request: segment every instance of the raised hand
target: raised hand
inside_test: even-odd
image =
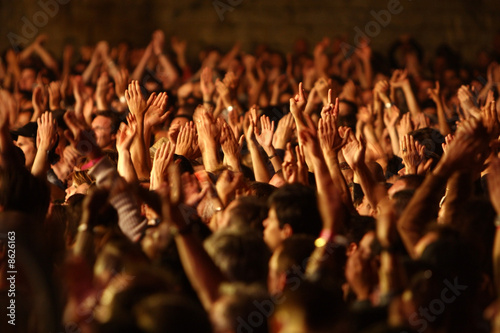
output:
[[[436,174],[444,176],[449,176],[454,171],[472,169],[476,164],[483,163],[485,158],[489,152],[488,141],[488,136],[481,122],[478,121],[474,118],[470,118],[463,121],[455,133],[455,136],[451,142],[447,146],[446,152],[442,157],[433,172]]]
[[[121,99],[125,97],[125,92],[129,83],[129,73],[127,69],[120,69],[122,70],[118,71],[114,78],[115,82],[115,92],[117,96]]]
[[[335,118],[338,117],[339,111],[339,98],[335,98],[335,104],[333,104],[333,93],[331,89],[330,90],[329,88],[327,96],[328,94],[327,102],[323,107],[321,111],[321,116],[322,118],[326,116],[327,115],[331,115],[335,117]]]
[[[198,150],[196,130],[192,121],[181,128],[177,137],[177,141],[175,149],[175,154],[183,156],[190,160],[196,158]]]
[[[385,126],[389,129],[391,129],[395,128],[400,115],[400,111],[398,107],[394,105],[392,105],[390,109],[385,109],[384,116],[383,118]]]
[[[153,32],[152,39],[153,53],[157,56],[163,53],[163,49],[165,38],[164,32],[161,30],[157,30]]]
[[[389,90],[390,86],[388,81],[384,80],[379,80],[375,85],[373,90],[374,92],[374,98],[383,102],[384,103],[390,103],[390,100],[388,96],[387,97],[387,93]]]
[[[107,72],[103,72],[99,77],[97,81],[96,94],[96,101],[98,110],[105,110],[109,109],[106,96],[111,85]]]
[[[147,101],[142,94],[139,84],[137,80],[133,80],[129,85],[127,90],[125,92],[125,96],[130,112],[134,114],[137,118],[143,120],[145,113],[151,104],[155,97],[155,94],[151,94],[151,95]]]
[[[48,91],[49,93],[49,106],[51,110],[55,110],[60,108],[61,96],[61,82],[59,81],[52,81],[49,85]]]
[[[57,131],[57,125],[50,112],[46,112],[41,115],[41,117],[37,119],[38,128],[37,133],[37,148],[45,152],[51,149],[54,144],[55,144]]]
[[[454,138],[454,136],[450,134],[449,133],[446,137],[445,135],[445,143],[442,143],[442,148],[445,155],[449,146],[453,140]]]
[[[224,170],[218,179],[215,186],[219,197],[223,205],[227,206],[229,202],[233,199],[235,195],[237,190],[243,186],[243,175],[237,171],[236,173],[228,170]]]
[[[185,54],[187,43],[185,40],[180,40],[176,37],[175,36],[171,38],[171,46],[173,50],[176,54]]]
[[[169,142],[162,144],[157,150],[155,154],[153,162],[151,171],[150,184],[150,190],[155,190],[166,180],[167,174],[167,170],[173,159],[175,149],[175,145]]]
[[[328,115],[326,117],[319,120],[318,127],[318,137],[322,151],[325,156],[329,156],[332,155],[336,156],[338,152],[347,142],[347,138],[341,138],[338,132],[336,124],[336,117]]]
[[[413,131],[413,124],[411,120],[411,116],[410,113],[407,112],[402,116],[398,130],[399,136],[402,137],[407,134]]]
[[[272,123],[267,116],[263,115],[260,119],[261,126],[260,133],[258,133],[258,129],[256,128],[254,129],[256,138],[258,143],[262,146],[265,151],[269,154],[268,150],[272,148],[272,144],[274,132],[274,120]]]
[[[116,147],[118,152],[122,152],[129,151],[136,133],[137,129],[137,122],[135,118],[131,113],[127,117],[128,125],[124,123],[121,123],[120,127],[117,133],[116,140]]]
[[[223,81],[219,80],[218,79],[215,83],[215,87],[218,93],[221,98],[223,103],[226,108],[232,106],[231,95],[231,91],[229,87]]]
[[[230,167],[235,171],[240,171],[239,158],[239,154],[241,145],[234,136],[232,131],[228,125],[224,123],[221,129],[220,142],[224,155],[225,159]]]
[[[202,92],[204,102],[212,102],[212,98],[215,90],[215,85],[213,81],[213,72],[212,68],[208,67],[205,67],[202,71],[200,78],[200,88]]]
[[[293,115],[290,113],[288,113],[279,120],[273,140],[273,146],[277,149],[285,149],[286,145],[291,139],[293,132],[295,123],[294,122]]]
[[[417,174],[417,169],[420,164],[424,160],[424,156],[425,146],[421,145],[414,140],[413,136],[409,135],[406,135],[400,139],[400,150],[402,159],[405,166],[405,174]]]
[[[328,94],[330,89],[331,88],[329,83],[326,78],[322,77],[315,82],[314,87],[318,93],[321,99],[326,106],[327,102],[328,97],[329,98]]]
[[[477,118],[479,118],[479,110],[476,105],[474,97],[469,89],[469,87],[467,86],[462,85],[458,90],[457,95],[460,102],[460,105],[463,110],[468,114]]]
[[[392,75],[390,82],[391,86],[395,87],[396,88],[402,87],[409,84],[408,72],[405,68],[405,70],[395,70]]]
[[[343,148],[342,147],[342,152],[345,159],[348,164],[351,168],[351,169],[355,170],[360,163],[364,163],[365,153],[366,148],[362,141],[358,141],[353,133],[350,130],[347,138],[347,142]]]
[[[168,117],[171,112],[166,112],[166,108],[168,100],[168,96],[166,92],[162,92],[154,97],[146,112],[145,117],[145,125],[151,127],[159,125],[164,124]]]
[[[486,129],[491,139],[497,139],[500,134],[500,125],[496,108],[496,104],[494,100],[493,100],[482,108],[482,117],[481,117],[483,125]]]
[[[435,88],[428,88],[427,92],[429,97],[430,98],[437,104],[441,102],[440,89],[440,85],[439,81],[437,81],[435,82],[436,86]]]
[[[243,116],[239,116],[239,115],[237,110],[233,110],[229,112],[228,113],[228,123],[232,130],[235,137],[239,137],[242,131],[243,123]]]
[[[37,118],[43,113],[46,108],[43,91],[42,87],[38,86],[36,86],[33,91],[32,99],[32,103],[34,111],[34,114],[32,118]]]
[[[214,120],[211,114],[207,111],[203,109],[203,112],[200,116],[196,121],[196,125],[198,134],[198,141],[199,145],[202,155],[204,164],[207,171],[214,171],[217,167],[218,163],[218,159],[216,150],[218,139],[219,141],[220,130]]]
[[[297,129],[299,129],[305,125],[303,117],[303,112],[304,112],[307,101],[304,90],[302,82],[300,83],[299,84],[299,93],[297,94],[292,98],[290,98],[290,111],[292,114],[296,123]]]

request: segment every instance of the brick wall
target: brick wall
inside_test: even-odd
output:
[[[500,6],[497,0],[280,0],[81,0],[0,0],[0,50],[10,46],[9,39],[20,42],[31,41],[38,32],[48,33],[51,37],[48,47],[58,53],[64,43],[68,41],[78,45],[95,42],[104,38],[114,43],[126,39],[137,45],[146,46],[151,32],[156,28],[162,28],[168,36],[174,34],[191,42],[189,55],[194,56],[199,48],[206,45],[216,45],[226,49],[236,40],[241,41],[245,50],[250,51],[255,43],[265,41],[279,49],[288,50],[295,38],[307,37],[314,43],[324,36],[347,35],[348,41],[352,42],[358,30],[372,35],[372,44],[375,49],[383,51],[399,34],[411,33],[427,48],[432,50],[442,42],[447,42],[469,59],[473,58],[478,49],[490,45],[495,32],[500,28]],[[380,13],[379,22],[374,18],[373,13]]]

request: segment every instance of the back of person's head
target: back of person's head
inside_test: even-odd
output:
[[[169,275],[162,270],[155,269],[149,266],[137,264],[131,268],[128,272],[117,275],[109,282],[103,292],[103,296],[99,305],[96,310],[96,319],[101,323],[108,323],[120,321],[126,318],[130,323],[134,323],[134,310],[142,300],[159,293],[169,293],[174,290],[174,286],[171,281]]]
[[[395,211],[397,217],[401,216],[401,215],[409,203],[413,196],[415,192],[415,190],[411,189],[409,190],[404,190],[394,193],[392,200]]]
[[[267,217],[268,209],[266,202],[256,197],[252,196],[248,196],[246,197],[240,197],[236,199],[237,205],[233,208],[230,211],[229,225],[233,228],[239,229],[240,228],[250,228],[256,231],[261,232],[263,231],[263,227],[262,222]]]
[[[321,230],[322,223],[317,204],[316,194],[313,189],[301,184],[287,184],[274,192],[269,199],[269,204],[270,208],[275,210],[281,229],[286,224],[290,225],[294,234],[306,234],[318,237]]]
[[[17,211],[38,217],[43,217],[46,215],[50,201],[50,194],[49,189],[45,181],[34,176],[26,168],[17,168],[13,165],[6,168],[0,168],[0,207],[5,211]]]
[[[208,333],[212,332],[211,325],[207,313],[197,304],[187,297],[173,294],[162,294],[158,293],[145,298],[134,307],[134,312],[136,320],[136,326],[140,328],[143,333],[161,333],[165,332],[174,333],[182,333],[186,332],[193,333]]]
[[[264,200],[268,200],[268,199],[271,195],[277,188],[274,186],[270,184],[261,182],[251,182],[249,185],[250,190],[253,196],[257,196],[256,197]]]
[[[317,283],[313,283],[305,280],[294,290],[286,290],[276,307],[276,309],[270,319],[271,325],[277,325],[282,328],[284,332],[342,332],[346,325],[346,306],[342,299],[342,292],[340,288],[329,289],[324,287]]]
[[[406,189],[417,189],[423,182],[425,178],[425,176],[416,174],[410,174],[406,175],[399,176],[399,180],[404,181],[406,186]]]
[[[258,284],[225,283],[219,288],[220,297],[212,307],[211,312],[212,325],[215,332],[241,332],[268,333],[268,319],[274,311],[275,307],[273,300],[262,285]]]
[[[301,273],[305,273],[308,261],[312,253],[315,249],[315,237],[309,235],[305,235],[293,235],[283,241],[277,260],[277,267],[279,272],[287,272],[288,277],[298,275],[297,268]]]
[[[361,240],[365,234],[369,231],[375,231],[375,219],[370,216],[365,216],[357,214],[352,214],[349,221],[345,236],[346,236],[348,244],[353,243],[358,245]]]
[[[265,284],[267,278],[268,268],[268,261],[270,256],[270,252],[261,235],[251,229],[243,230],[231,230],[227,229],[215,233],[206,240],[204,244],[205,248],[212,259],[226,277],[231,281],[237,281],[249,283],[258,282]]]

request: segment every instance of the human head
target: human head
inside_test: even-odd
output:
[[[322,223],[317,206],[316,196],[313,189],[300,184],[287,184],[274,192],[269,199],[269,210],[268,217],[263,221],[264,229],[264,240],[271,250],[275,249],[281,244],[283,240],[289,237],[293,234],[306,234],[318,237],[322,227]]]
[[[230,230],[226,229],[213,234],[205,241],[204,245],[206,250],[214,262],[226,277],[231,281],[238,281],[248,283],[252,283],[257,282],[265,284],[268,272],[268,262],[270,254],[269,250],[259,234],[249,229],[245,230]]]
[[[116,134],[118,130],[120,122],[119,116],[115,112],[111,111],[102,111],[97,113],[95,117],[92,121],[91,127],[95,135],[96,142],[98,146],[102,149],[114,149],[115,147]]]
[[[309,235],[294,235],[284,241],[274,252],[269,261],[268,288],[269,294],[274,295],[283,292],[287,284],[300,277],[300,275],[305,273],[307,262],[315,247],[314,243],[315,238]]]
[[[20,148],[23,152],[25,157],[25,165],[30,171],[34,161],[37,152],[36,143],[37,129],[38,127],[36,122],[30,122],[25,125],[17,130],[12,132],[13,137],[15,141],[16,146]]]

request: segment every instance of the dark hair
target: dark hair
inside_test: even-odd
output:
[[[226,277],[231,281],[236,281],[248,283],[258,282],[264,285],[267,281],[268,267],[268,262],[271,254],[261,235],[256,232],[249,230],[237,230],[227,229],[218,232],[209,237],[204,243],[205,248],[212,259]]]
[[[392,197],[395,210],[397,216],[401,216],[401,215],[409,203],[413,196],[416,190],[412,189],[405,189],[394,193],[393,197]]]
[[[254,230],[259,232],[263,232],[263,225],[262,223],[267,216],[268,211],[268,207],[265,201],[256,197],[250,196],[245,197],[240,197],[236,199],[238,205],[230,210],[230,218],[229,223],[231,227],[242,228],[250,228]]]
[[[137,326],[144,330],[141,332],[156,333],[160,333],[164,332],[175,333],[187,332],[194,333],[207,333],[212,332],[211,325],[207,313],[197,304],[185,296],[171,294],[160,293],[149,296],[135,306],[134,310]]]
[[[116,134],[120,126],[121,120],[120,116],[117,112],[109,110],[103,110],[105,111],[100,111],[96,112],[92,119],[94,119],[99,116],[102,116],[110,119],[111,121],[111,132],[112,134]]]
[[[322,223],[317,204],[316,196],[314,190],[302,184],[287,184],[275,191],[269,198],[269,206],[275,209],[279,224],[281,229],[286,224],[290,225],[294,234],[298,234],[302,233],[318,237],[322,227]]]
[[[308,235],[292,235],[292,236],[284,240],[281,246],[281,250],[278,256],[278,262],[277,266],[279,272],[287,272],[287,276],[293,274],[297,274],[294,269],[292,272],[292,267],[299,267],[300,272],[304,273],[307,266],[307,262],[312,253],[315,249],[315,237]]]
[[[33,176],[26,168],[20,168],[16,166],[7,166],[0,169],[0,205],[4,211],[17,211],[38,217],[46,215],[50,201],[50,192],[46,181]]]
[[[254,181],[256,182],[251,182],[249,185],[252,195],[256,196],[256,197],[264,200],[268,200],[272,193],[276,190],[277,190],[277,187],[267,183],[260,182]]]

